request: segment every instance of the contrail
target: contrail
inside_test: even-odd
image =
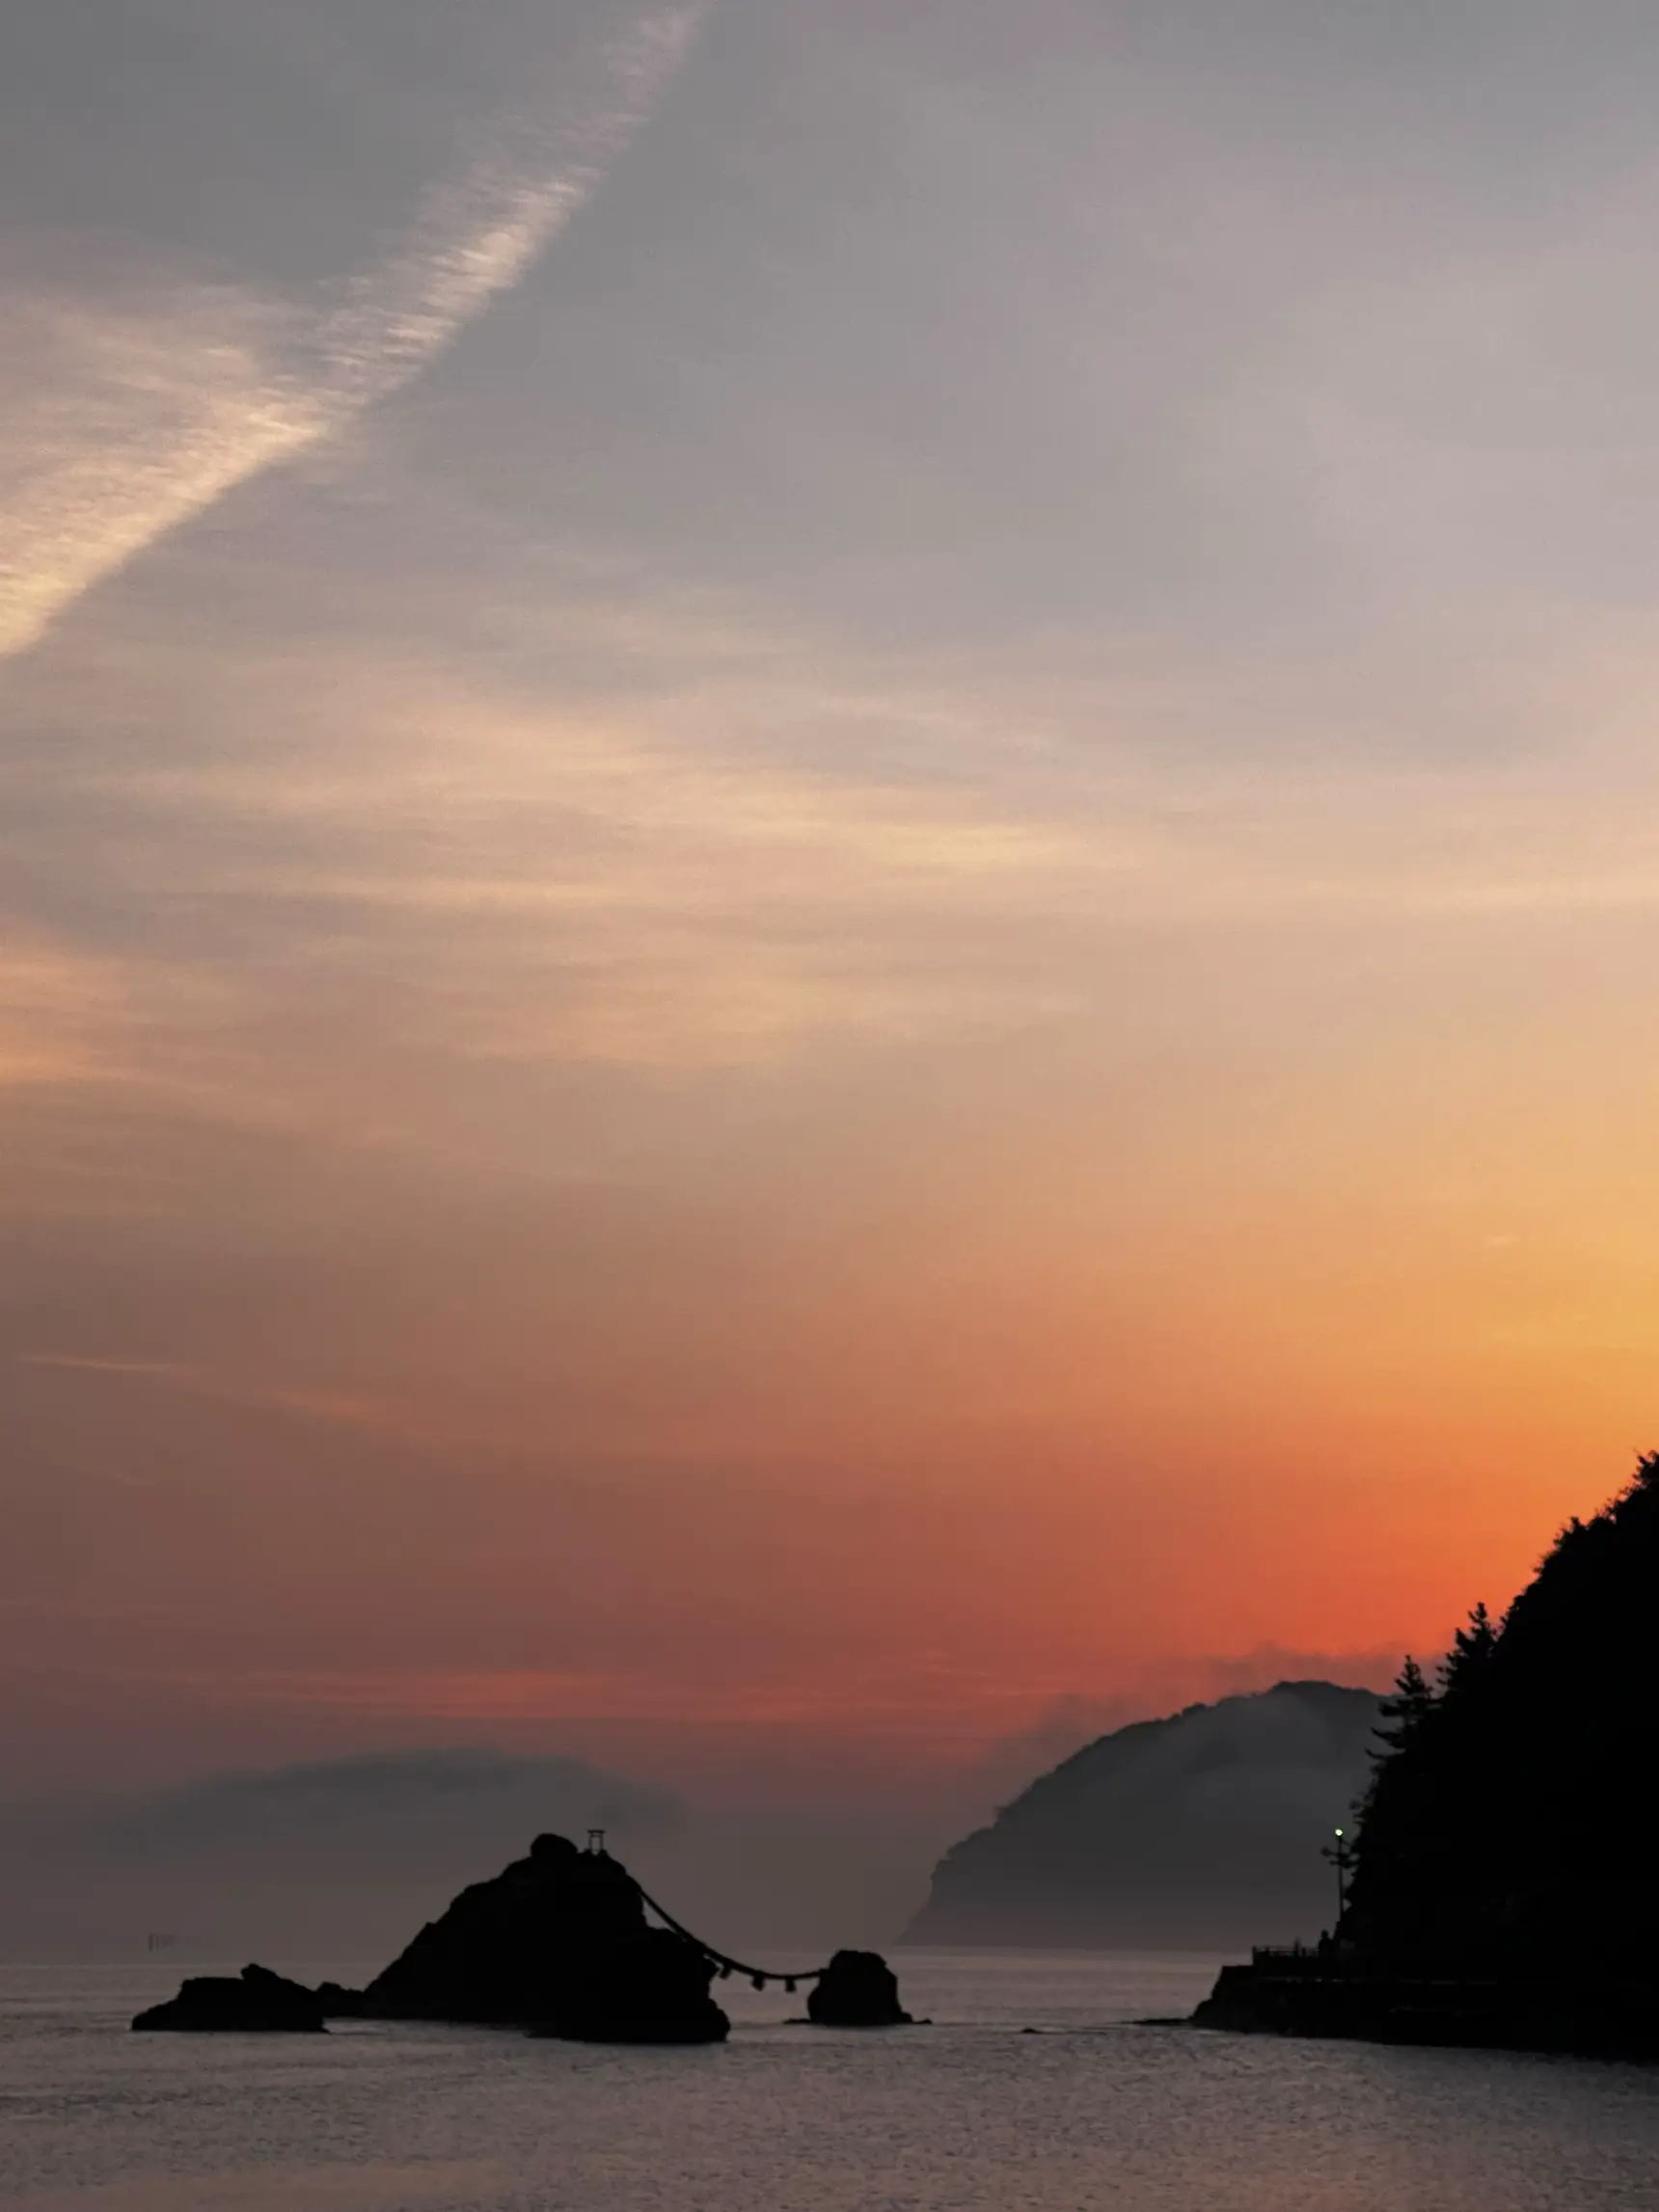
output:
[[[400,253],[351,286],[347,303],[321,325],[326,405],[342,419],[394,391],[436,356],[494,297],[514,286],[592,193],[650,114],[678,65],[704,13],[700,2],[647,17],[610,52],[612,101],[600,111],[546,135],[518,120],[498,128],[494,147],[462,176],[431,194]]]
[[[694,0],[644,16],[607,55],[605,98],[589,113],[550,129],[519,117],[503,120],[482,155],[425,198],[399,251],[349,283],[333,309],[313,317],[222,288],[201,287],[159,308],[95,314],[74,304],[32,303],[13,372],[27,380],[0,452],[0,659],[27,649],[86,591],[250,476],[324,440],[418,375],[496,296],[514,287],[587,199],[652,111],[700,24],[707,0]],[[303,373],[281,364],[307,360]]]

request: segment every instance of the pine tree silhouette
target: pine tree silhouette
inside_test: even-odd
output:
[[[1470,1612],[1468,1627],[1455,1631],[1453,1646],[1441,1663],[1438,1677],[1440,1692],[1443,1697],[1468,1688],[1472,1680],[1491,1658],[1497,1647],[1499,1632],[1482,1601]]]
[[[1384,1711],[1378,1764],[1363,1805],[1343,1938],[1375,1973],[1602,1980],[1659,1984],[1659,1865],[1640,1806],[1659,1750],[1659,1453],[1643,1457],[1628,1487],[1595,1517],[1567,1524],[1500,1626],[1478,1605],[1431,1684],[1409,1659]]]
[[[1383,1763],[1411,1741],[1434,1710],[1438,1699],[1414,1657],[1407,1654],[1392,1696],[1381,1702],[1382,1724],[1374,1732],[1387,1748],[1376,1757]]]

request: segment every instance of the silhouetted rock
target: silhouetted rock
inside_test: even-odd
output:
[[[807,1999],[808,2019],[815,2025],[850,2028],[884,2027],[911,2024],[911,2015],[901,2007],[895,1975],[881,1956],[872,1952],[842,1949],[834,1953],[826,1971],[816,1982]]]
[[[667,1929],[649,1929],[574,1961],[558,1996],[556,2010],[533,2025],[531,2033],[585,2041],[624,2043],[699,2043],[724,2039],[730,2021],[709,1995],[712,1968],[700,1949]]]
[[[327,2019],[363,2017],[365,1997],[362,1990],[345,1987],[332,1981],[325,1981],[318,1984],[315,1994]]]
[[[583,1852],[563,1837],[545,1835],[495,1878],[467,1888],[362,1994],[360,2012],[367,2017],[523,2025],[539,2033],[582,2039],[652,2042],[718,2041],[729,2032],[729,2020],[709,1996],[714,1965],[696,1944],[648,1925],[639,1886],[623,1866],[605,1852]]]
[[[256,1964],[249,1964],[238,1977],[198,1977],[185,1980],[177,1998],[139,2013],[130,2024],[135,2031],[299,2033],[324,2031],[324,2009],[316,1993]]]
[[[1373,1779],[1361,1811],[1346,1910],[1332,1939],[1308,1952],[1258,1952],[1251,1966],[1227,1970],[1196,2023],[1265,2031],[1659,2056],[1659,1916],[1650,1828],[1638,1810],[1641,1780],[1659,1757],[1659,1456],[1646,1457],[1630,1487],[1589,1523],[1571,1522],[1498,1628],[1478,1606],[1432,1683],[1408,1659],[1395,1695],[1385,1702]]]
[[[1327,1914],[1333,1880],[1319,1849],[1370,1779],[1368,1749],[1380,1708],[1373,1693],[1313,1680],[1192,1707],[1167,1719],[1134,1723],[1094,1741],[1032,1784],[986,1827],[954,1846],[935,1871],[930,1898],[905,1935],[906,1943],[966,1945],[1011,1944],[1154,1948],[1165,1945],[1228,1950],[1312,1933]]]

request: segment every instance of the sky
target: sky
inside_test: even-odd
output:
[[[1482,1600],[1504,1605],[1567,1515],[1592,1510],[1658,1436],[1659,826],[1655,229],[1659,20],[1633,0],[58,0],[0,19],[0,1760],[9,1802],[41,1812],[392,1756],[567,1762],[763,1840],[816,1835],[882,1890],[1053,1755],[1113,1721],[1295,1674],[1375,1685]]]

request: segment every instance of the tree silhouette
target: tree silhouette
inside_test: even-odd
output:
[[[1591,1520],[1568,1523],[1499,1627],[1480,1605],[1458,1632],[1432,1686],[1409,1659],[1384,1711],[1376,1767],[1363,1805],[1343,1938],[1376,1972],[1462,1976],[1612,1979],[1659,1984],[1659,1867],[1638,1805],[1659,1751],[1659,1454],[1644,1455],[1629,1485]]]
[[[1375,1733],[1386,1748],[1376,1755],[1381,1763],[1405,1747],[1416,1736],[1434,1710],[1438,1699],[1414,1657],[1407,1655],[1396,1683],[1394,1693],[1380,1703],[1381,1723]]]
[[[1441,1662],[1438,1677],[1442,1697],[1467,1690],[1473,1679],[1491,1659],[1498,1645],[1499,1632],[1482,1601],[1470,1612],[1468,1626],[1455,1632],[1453,1646]]]

